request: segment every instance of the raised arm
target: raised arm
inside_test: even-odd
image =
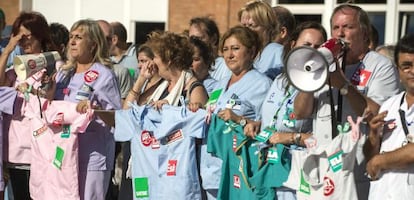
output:
[[[11,36],[10,40],[8,44],[4,49],[0,56],[0,86],[10,86],[7,82],[6,75],[7,61],[9,56],[13,51],[16,47],[23,34],[19,33],[21,34],[19,34],[15,36]]]
[[[298,119],[303,119],[308,118],[312,115],[314,108],[314,101],[315,101],[313,92],[299,92],[297,96],[294,101],[294,112],[297,120]]]

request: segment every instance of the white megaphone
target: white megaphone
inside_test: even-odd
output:
[[[333,38],[323,43],[320,48],[316,49],[306,46],[298,47],[290,51],[286,59],[286,69],[287,77],[291,84],[297,89],[301,91],[308,92],[312,92],[317,91],[322,88],[325,84],[327,80],[329,72],[332,72],[336,69],[329,69],[329,66],[334,62],[334,58],[338,58],[342,55],[345,48],[345,44],[342,40]]]
[[[57,51],[53,51],[51,52],[46,52],[38,54],[33,54],[19,55],[14,58],[13,63],[14,69],[17,76],[17,80],[22,81],[23,81],[40,71],[45,70],[48,75],[51,75],[55,70],[55,65],[56,61],[60,60],[61,58],[58,52]]]

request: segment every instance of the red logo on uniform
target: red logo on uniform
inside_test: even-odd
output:
[[[99,74],[97,71],[93,70],[90,70],[86,72],[84,76],[84,78],[85,82],[90,83],[94,81],[98,78]]]
[[[141,137],[141,141],[143,145],[147,147],[147,146],[151,145],[153,139],[149,131],[144,130],[143,132],[142,130]]]
[[[68,88],[64,88],[63,90],[63,94],[68,95],[69,95],[70,91],[70,89]]]
[[[324,193],[325,196],[329,196],[334,192],[335,188],[334,182],[328,177],[324,177],[324,181],[323,185]]]
[[[37,65],[35,60],[31,59],[27,61],[27,64],[30,69],[35,69]]]
[[[240,181],[240,177],[237,175],[233,175],[233,184],[235,188],[240,188],[241,184]]]
[[[356,70],[351,79],[351,81],[353,85],[362,86],[366,86],[367,83],[372,73],[372,72],[363,69],[359,69],[357,70]]]
[[[63,124],[64,120],[64,115],[61,111],[59,114],[58,112],[55,118],[52,123],[54,126],[61,126]]]
[[[173,133],[168,136],[167,137],[167,144],[169,144],[182,139],[184,137],[183,134],[182,130],[180,128],[179,130],[173,131]]]
[[[167,172],[167,176],[175,176],[176,174],[177,164],[177,160],[169,160],[168,163]]]

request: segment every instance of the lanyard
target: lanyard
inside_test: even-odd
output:
[[[405,111],[401,109],[401,106],[404,100],[404,98],[406,94],[405,92],[401,99],[400,104],[400,109],[398,110],[400,117],[401,122],[402,124],[403,130],[406,136],[409,134],[408,127],[407,128],[407,123],[405,115]]]
[[[287,94],[279,104],[280,105],[277,110],[271,122],[270,127],[276,128],[276,124],[278,117],[279,113],[281,109],[285,104],[286,100],[289,100],[292,94],[291,91],[287,90]]]

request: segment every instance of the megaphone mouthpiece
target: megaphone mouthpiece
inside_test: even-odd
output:
[[[323,63],[319,63],[313,60],[311,60],[307,61],[304,65],[304,70],[308,72],[313,72],[318,70],[324,67],[324,64]]]
[[[293,49],[287,56],[286,63],[286,71],[287,77],[290,82],[293,86],[299,90],[307,92],[311,92],[316,91],[323,87],[326,82],[328,74],[328,64],[323,53],[313,48],[306,46]]]
[[[289,80],[292,85],[299,90],[307,92],[312,92],[316,91],[320,89],[325,85],[328,78],[329,72],[333,72],[336,67],[331,68],[329,67],[335,60],[344,55],[345,50],[347,46],[346,42],[342,39],[332,38],[322,44],[320,48],[316,49],[306,46],[298,47],[289,52],[286,59],[286,73]]]

